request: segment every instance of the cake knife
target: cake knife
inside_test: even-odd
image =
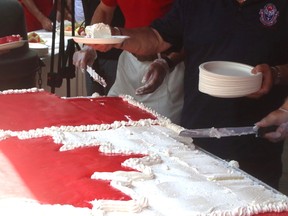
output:
[[[107,85],[105,79],[98,74],[96,72],[92,67],[88,66],[87,65],[87,70],[86,70],[88,73],[93,79],[93,80],[97,82],[105,88]]]
[[[239,136],[246,135],[255,134],[256,137],[263,137],[266,133],[275,131],[277,128],[277,126],[262,127],[252,126],[249,126],[245,127],[235,127],[217,128],[211,127],[213,128],[195,129],[186,129],[182,130],[179,134],[180,136],[196,138],[217,138],[235,136]]]

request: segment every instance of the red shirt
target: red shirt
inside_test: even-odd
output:
[[[125,27],[127,28],[142,27],[150,25],[153,20],[162,16],[169,11],[173,4],[174,0],[102,0],[103,3],[108,6],[114,7],[118,5],[122,12],[125,18]]]
[[[26,22],[27,32],[33,31],[36,30],[43,29],[43,28],[40,22],[33,16],[22,2],[22,0],[18,0],[22,5],[23,6]],[[53,0],[33,0],[35,4],[42,13],[47,17],[49,16],[53,7]]]

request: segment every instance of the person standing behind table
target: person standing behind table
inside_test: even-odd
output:
[[[173,123],[179,123],[183,104],[183,89],[184,71],[183,54],[174,52],[164,53],[161,54],[163,59],[159,60],[157,55],[145,56],[135,56],[129,52],[123,51],[120,56],[118,63],[116,79],[114,84],[110,90],[108,96],[130,95],[136,100],[141,102],[164,116],[168,117]],[[131,28],[147,26],[155,19],[162,16],[169,11],[174,1],[175,0],[140,0],[130,0],[129,2],[121,0],[102,0],[97,8],[93,17],[94,23],[98,23],[102,22],[110,24],[110,20],[117,5],[124,14],[126,28]],[[162,85],[155,81],[155,77],[161,76],[164,80]],[[116,27],[111,31],[115,31],[119,34],[121,34]]]
[[[287,86],[279,86],[276,82],[263,92],[262,88],[258,93],[258,98],[247,97],[233,98],[219,98],[204,94],[198,90],[199,74],[199,65],[204,62],[217,60],[238,62],[260,67],[265,63],[269,66],[262,69],[271,74],[271,66],[287,64],[288,56],[288,1],[268,0],[247,0],[242,3],[236,0],[177,0],[170,12],[161,19],[154,21],[150,28],[130,29],[120,29],[123,35],[131,36],[122,44],[113,46],[138,54],[146,55],[166,50],[174,46],[179,47],[184,46],[185,52],[185,79],[184,83],[185,95],[181,122],[181,126],[191,129],[200,128],[250,126],[280,106],[287,95]],[[282,170],[282,164],[281,157],[283,149],[283,142],[272,143],[265,139],[257,138],[253,135],[232,137],[192,139],[195,144],[223,159],[238,161],[241,169],[245,171],[273,187],[278,188]],[[90,45],[96,50],[105,51],[110,49],[111,45],[96,45]]]
[[[53,0],[19,0],[23,7],[25,15],[27,30],[27,32],[29,32],[37,30],[44,29],[48,31],[52,31],[53,27],[53,26],[52,22],[49,17],[52,11],[53,7]]]
[[[113,84],[115,80],[118,60],[119,56],[122,51],[118,49],[113,49],[108,52],[98,52],[96,60],[96,54],[92,49],[91,58],[88,65],[94,65],[92,66],[98,74],[104,78],[108,86],[105,88],[93,80],[87,72],[85,72],[86,86],[87,95],[91,95],[96,92],[101,95],[107,95],[109,90]],[[85,24],[86,26],[95,22],[91,20],[95,11],[100,2],[99,0],[82,0],[84,10],[85,20]],[[123,16],[119,8],[117,7],[113,18],[111,17],[113,25],[119,26],[123,26],[124,22]],[[88,47],[83,47],[81,51],[76,52],[79,59],[87,54],[86,49]],[[87,62],[83,66],[82,64],[81,68],[86,68]],[[74,57],[75,60],[75,54]]]

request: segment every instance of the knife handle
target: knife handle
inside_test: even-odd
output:
[[[273,132],[277,130],[278,126],[274,125],[273,126],[263,127],[258,128],[257,135],[257,137],[264,137],[265,134],[271,132]]]

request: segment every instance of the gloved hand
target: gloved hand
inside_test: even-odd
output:
[[[136,90],[136,94],[139,95],[148,94],[154,92],[163,82],[167,73],[171,72],[167,63],[164,59],[156,59],[150,66],[147,72],[144,76],[141,82],[145,84],[137,89]]]
[[[272,142],[277,142],[283,140],[288,137],[288,110],[282,107],[272,112],[260,121],[256,123],[257,126],[262,127],[270,126],[274,125],[279,126],[276,130],[276,131],[265,134],[265,136],[264,137]]]
[[[80,69],[81,71],[85,71],[87,67],[87,65],[90,66],[92,66],[93,62],[96,60],[97,56],[97,55],[96,51],[92,48],[88,46],[85,46],[82,50],[75,52],[73,56],[73,64],[74,64],[76,68]]]

